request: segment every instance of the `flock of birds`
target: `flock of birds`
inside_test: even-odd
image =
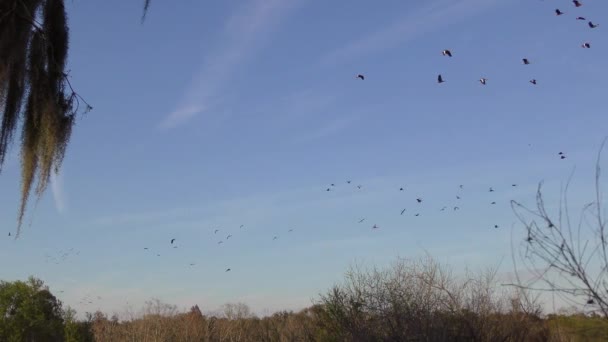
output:
[[[588,21],[586,17],[579,16],[575,18],[578,21],[586,21],[589,28],[594,29],[600,25],[592,22],[593,21]],[[453,57],[452,51],[448,49],[444,49],[442,52],[442,55],[450,58]],[[437,79],[437,83],[440,84],[447,82],[442,74],[438,74]],[[486,77],[482,77],[478,80],[482,86],[487,85],[488,80]],[[591,48],[591,42],[583,42],[581,45],[582,48],[587,49]],[[577,0],[572,1],[576,8],[582,7],[582,2]],[[559,9],[555,9],[556,16],[561,16],[566,14]],[[530,65],[531,63],[528,58],[522,58],[523,65]],[[534,78],[533,78],[528,81],[533,85],[537,85],[538,81]],[[365,75],[359,74],[355,77],[361,80],[365,80]]]
[[[80,252],[72,248],[64,251],[60,251],[55,255],[46,255],[46,262],[50,262],[58,264],[64,261],[71,255],[79,255]],[[460,209],[459,203],[463,195],[464,185],[459,185],[459,191],[454,194],[455,202],[437,209],[442,212],[448,210],[456,212]],[[100,300],[103,298],[87,295],[80,300],[79,304],[85,305],[93,303],[95,299]],[[574,19],[578,21],[585,21],[590,29],[596,29],[599,25],[582,16],[578,16]],[[344,182],[357,191],[363,190],[363,184],[354,185],[350,179]],[[167,243],[171,248],[175,249],[179,248],[176,238],[170,238]],[[454,55],[450,49],[445,49],[441,52],[444,57],[452,58]],[[230,233],[216,243],[222,245],[234,236]],[[412,205],[419,206],[423,205],[424,199],[421,197],[415,197],[415,201]],[[437,83],[441,84],[447,82],[442,74],[437,74]],[[144,250],[160,258],[160,253],[153,251],[148,247],[143,247]],[[324,189],[329,193],[338,187],[333,183]],[[582,49],[591,49],[591,43],[586,41],[581,44]],[[484,86],[488,84],[488,78],[482,77],[477,81]],[[367,221],[367,217],[360,217],[355,221],[359,224],[363,224]],[[573,0],[574,7],[579,8],[583,6],[582,2],[577,0]],[[555,9],[555,16],[564,16],[566,13],[559,9]],[[522,65],[530,65],[531,61],[527,58],[521,58]],[[566,153],[560,152],[556,155],[560,159],[566,159]],[[376,222],[370,227],[374,231],[381,228]],[[366,75],[359,74],[355,76],[362,81],[366,80]],[[406,188],[402,186],[395,188],[400,192],[405,192]],[[413,216],[419,217],[421,213],[417,210],[413,210]],[[528,81],[533,85],[537,85],[537,80],[533,78]],[[401,216],[408,212],[407,208],[400,209]],[[219,229],[214,229],[213,234],[217,236],[222,231]],[[495,189],[489,186],[488,193],[494,193]],[[497,201],[491,199],[490,205],[496,205]],[[272,241],[278,240],[279,236],[272,236]],[[286,232],[291,234],[295,230],[291,228]],[[494,224],[493,228],[500,228],[499,224]],[[224,272],[230,272],[232,268],[228,267]],[[196,263],[191,262],[189,266],[196,266]],[[528,236],[526,241],[530,242],[532,238]],[[517,184],[513,183],[510,187],[517,187]],[[240,225],[239,230],[246,226]],[[11,234],[9,231],[8,235],[10,238]]]

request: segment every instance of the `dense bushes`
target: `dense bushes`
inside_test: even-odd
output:
[[[542,318],[539,305],[529,298],[528,294],[515,287],[501,287],[496,282],[496,274],[493,270],[456,276],[446,267],[429,258],[414,260],[399,259],[388,269],[352,267],[346,274],[345,280],[320,296],[314,305],[299,312],[279,312],[267,317],[257,318],[245,304],[225,304],[218,313],[205,315],[196,305],[186,312],[180,312],[176,307],[157,300],[148,301],[140,313],[127,312],[122,315],[109,317],[100,311],[89,315],[82,321],[75,320],[75,312],[69,309],[62,311],[61,317],[55,316],[61,323],[53,338],[60,336],[66,341],[256,341],[493,341],[608,341],[608,320],[600,316],[592,317],[580,314],[554,315]],[[27,341],[23,336],[9,339],[5,333],[3,341]],[[6,327],[0,327],[0,332],[7,332]],[[57,314],[58,303],[52,307]]]

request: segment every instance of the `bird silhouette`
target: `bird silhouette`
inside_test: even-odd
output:
[[[223,244],[223,241],[219,241],[218,244],[219,246],[219,244]]]
[[[577,7],[581,7],[582,5],[582,3],[578,0],[574,0],[572,1],[576,8]]]
[[[347,184],[351,184],[351,181],[349,180],[348,179]]]
[[[219,233],[219,229],[215,229],[214,233],[215,235],[218,231]]]
[[[365,221],[367,219],[363,218],[361,219],[360,219],[358,223],[361,223]]]
[[[417,217],[421,215],[418,213],[415,214],[416,218]]]
[[[594,24],[590,21],[589,20],[588,25],[589,27],[593,29],[594,28],[598,27],[600,25],[598,24]]]
[[[224,271],[227,272],[232,271],[230,270],[232,269],[228,268]]]
[[[148,247],[144,247],[144,250],[148,250]]]
[[[461,198],[461,197],[457,195],[456,198],[458,200],[462,199]]]
[[[405,208],[401,211],[401,215],[403,215],[406,210]]]
[[[329,188],[326,189],[327,193],[328,192],[332,190]]]
[[[450,50],[447,49],[442,51],[443,56],[453,57],[452,56],[452,54]]]
[[[188,265],[193,266],[195,265],[195,263],[191,263]]]
[[[445,207],[445,206],[441,208],[440,211],[446,211],[444,210],[448,207]]]
[[[355,77],[360,79],[362,80],[365,80],[365,76],[361,74],[359,74]]]
[[[456,205],[453,209],[454,211],[459,210],[461,209],[457,206]]]
[[[536,85],[537,84],[537,80],[535,79],[533,79],[529,81],[531,84]]]
[[[494,191],[493,187],[490,187],[489,190],[489,192],[494,192]]]
[[[563,15],[565,13],[561,11],[562,10],[556,9],[555,12],[557,16]]]
[[[231,237],[233,236],[230,234],[226,237],[227,240]]]
[[[497,203],[494,201],[490,203],[493,205],[495,205]]]
[[[416,200],[418,203],[422,203],[423,200],[421,198],[417,198]]]
[[[362,188],[362,185],[358,185],[357,188],[360,189]]]
[[[512,187],[517,187],[517,184],[512,184]]]
[[[583,17],[580,16],[575,19],[577,20],[586,21],[586,19],[587,18]]]
[[[404,191],[404,188],[402,187],[398,190],[400,191]]]
[[[590,299],[588,300],[587,300],[586,304],[591,305],[595,304],[594,303],[594,299]]]
[[[459,185],[459,188],[462,189],[463,189],[463,185]]]
[[[372,228],[373,229],[379,229],[379,228],[375,223]]]
[[[240,228],[243,228],[244,226],[245,225],[240,225],[239,229]]]
[[[527,58],[523,58],[522,61],[524,65],[529,65],[530,63],[530,62]]]
[[[273,238],[273,241],[278,239],[277,235],[276,237],[275,235]]]
[[[174,238],[172,239],[171,239],[170,243],[173,244],[176,239]]]
[[[293,229],[289,229],[288,232],[293,232],[295,230]]]
[[[482,78],[478,81],[483,85],[486,85],[487,81],[487,80],[486,78]]]
[[[495,230],[496,229],[500,227],[498,225],[494,225]]]
[[[582,48],[587,48],[587,49],[591,48],[591,47],[590,43],[586,42],[580,46],[582,46]]]
[[[437,78],[437,82],[440,84],[445,82],[443,79],[442,75],[440,73]]]

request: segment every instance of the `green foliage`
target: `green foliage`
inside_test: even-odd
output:
[[[30,277],[27,282],[18,281],[12,282],[0,281],[0,341],[8,341],[12,342],[23,341],[63,341],[63,322],[61,304],[49,291],[40,280]]]
[[[569,341],[573,342],[594,341],[608,341],[608,319],[598,316],[591,316],[591,317],[580,314],[576,315],[550,315],[547,320],[552,330],[561,336],[565,337]]]

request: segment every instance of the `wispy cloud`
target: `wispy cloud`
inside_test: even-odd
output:
[[[301,0],[256,0],[239,9],[227,22],[221,35],[223,43],[213,52],[209,55],[176,109],[172,112],[160,123],[160,127],[166,129],[174,127],[184,123],[192,118],[213,108],[221,102],[221,91],[230,82],[239,66],[252,57],[264,42],[265,38],[269,36],[276,28],[280,20]]]
[[[62,214],[67,210],[67,197],[65,192],[64,187],[63,177],[61,173],[57,174],[53,172],[50,179],[51,184],[51,188],[54,200],[55,206],[58,212]]]
[[[322,57],[322,64],[331,64],[343,61],[347,59],[377,52],[408,42],[425,34],[451,25],[487,10],[504,1],[501,0],[440,0],[433,2],[429,5],[406,15],[395,22],[335,50]]]

